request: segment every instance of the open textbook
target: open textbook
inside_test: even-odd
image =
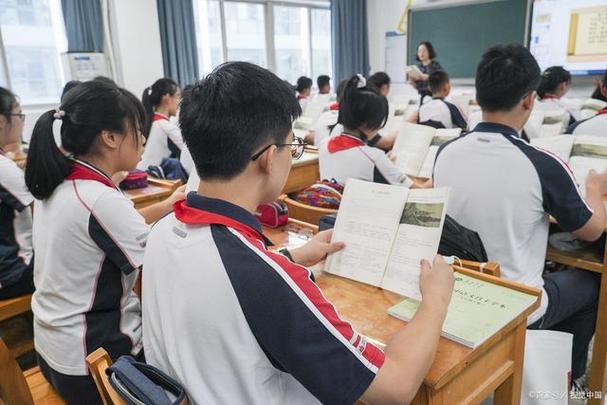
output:
[[[333,241],[343,241],[346,245],[345,249],[329,256],[325,266],[326,272],[383,288],[405,296],[420,299],[419,283],[420,261],[424,258],[431,262],[437,253],[445,217],[449,192],[449,188],[429,189],[410,189],[400,186],[380,184],[353,179],[349,179],[346,184],[332,236]]]
[[[436,129],[429,126],[415,124],[404,122],[401,127],[392,152],[396,154],[396,159],[395,163],[399,169],[408,175],[429,178],[432,176],[432,172],[435,159],[439,146],[448,141],[461,135],[461,128],[445,129]]]
[[[410,65],[405,67],[405,73],[411,78],[415,80],[419,80],[422,79],[423,73],[416,65]]]
[[[486,281],[475,278],[455,271],[455,285],[441,334],[442,336],[471,348],[477,347],[505,326],[537,301],[537,296],[518,291]],[[408,322],[413,318],[420,304],[418,300],[408,298],[387,310],[390,315]]]
[[[592,169],[601,172],[607,169],[607,138],[603,137],[579,135],[580,136],[566,135],[559,135],[561,136],[532,139],[531,144],[551,152],[558,156],[560,159],[568,163],[580,187],[585,197],[585,185],[588,172]]]

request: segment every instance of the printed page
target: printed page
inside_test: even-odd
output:
[[[454,289],[441,335],[449,339],[473,348],[479,345],[532,305],[537,300],[536,296],[517,291],[456,272]],[[387,311],[390,315],[409,322],[416,313],[420,302],[412,299],[408,299],[392,307]]]
[[[531,145],[535,146],[550,152],[554,154],[558,157],[565,162],[568,162],[570,157],[575,137],[568,135],[561,135],[557,136],[531,139]]]
[[[436,189],[413,189],[409,191],[409,195],[403,210],[396,236],[382,283],[383,288],[411,298],[421,299],[419,286],[420,262],[422,258],[432,262],[437,253],[443,226],[449,195],[449,188],[440,188]]]
[[[347,245],[345,249],[329,256],[324,271],[372,285],[379,286],[386,268],[390,252],[409,190],[403,187],[374,183],[353,179],[348,179],[338,213],[332,237],[332,241],[342,241]]]
[[[420,170],[428,153],[429,147],[436,130],[432,127],[404,122],[402,125],[392,151],[396,154],[396,159],[395,163],[398,168],[407,175],[418,176]]]
[[[585,185],[588,172],[592,169],[601,172],[607,170],[607,138],[592,136],[579,135],[581,136],[576,136],[569,161],[569,165],[576,179],[584,197],[585,197]]]
[[[435,160],[438,150],[440,146],[448,141],[457,137],[461,134],[461,130],[458,128],[454,129],[438,129],[435,135],[432,139],[425,159],[419,172],[419,177],[427,178],[431,178]]]

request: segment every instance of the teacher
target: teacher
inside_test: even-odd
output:
[[[414,79],[410,77],[409,82],[416,87],[423,101],[423,97],[427,95],[431,95],[428,84],[429,75],[436,71],[444,69],[442,67],[438,62],[434,60],[436,53],[432,44],[427,41],[423,41],[418,46],[416,59],[419,63],[416,65],[422,73],[421,78]]]

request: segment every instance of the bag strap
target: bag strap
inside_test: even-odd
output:
[[[122,384],[118,385],[111,384],[122,395],[127,397],[134,396],[145,404],[164,405],[172,405],[172,403],[163,389],[153,382],[140,370],[136,366],[134,359],[129,356],[121,356],[106,372],[111,376],[110,383],[114,380],[117,380]],[[128,394],[124,393],[125,388]],[[111,373],[115,374],[115,378]]]

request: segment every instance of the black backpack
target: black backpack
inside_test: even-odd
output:
[[[480,262],[487,262],[488,258],[483,244],[477,232],[471,230],[463,226],[448,215],[446,215],[439,245],[438,253],[444,256],[455,256],[463,260],[468,260]]]

